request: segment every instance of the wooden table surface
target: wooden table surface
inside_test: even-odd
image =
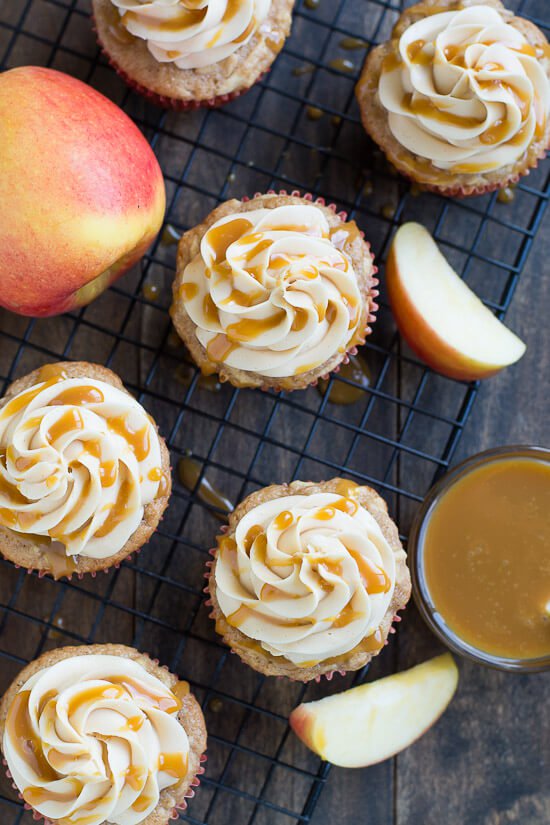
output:
[[[312,821],[316,825],[340,822],[354,825],[548,825],[550,821],[550,729],[549,706],[550,674],[528,676],[504,675],[461,661],[459,691],[446,715],[418,743],[392,761],[364,770],[349,771],[333,768]],[[57,591],[51,583],[30,578],[20,587],[18,574],[7,565],[0,566],[0,604],[7,603],[42,620],[63,616],[62,640],[47,633],[46,646],[71,643],[70,631],[101,641],[136,642],[168,662],[176,655],[181,674],[188,669],[199,682],[210,680],[216,648],[208,660],[193,658],[193,643],[182,652],[179,639],[116,609],[116,604],[128,604],[135,610],[150,611],[183,631],[189,628],[214,638],[203,607],[195,623],[191,597],[183,602],[177,589],[159,597],[154,583],[126,568],[102,583],[84,585],[91,593],[69,591],[56,607]],[[506,321],[529,345],[522,362],[484,383],[454,460],[497,444],[516,443],[550,444],[549,400],[550,334],[548,311],[550,304],[550,216],[547,212]],[[372,666],[369,678],[414,665],[442,650],[412,607],[407,610],[397,636]],[[44,627],[34,627],[11,613],[5,622],[0,612],[0,649],[25,660],[44,643]],[[91,330],[85,339],[80,331],[69,347],[69,357],[101,361],[110,356],[112,343]],[[32,343],[61,353],[71,335],[72,321],[63,318],[57,325],[39,325],[29,338]],[[223,762],[214,755],[209,763],[209,775],[255,793],[259,792],[252,768],[234,766],[223,775]],[[138,306],[127,330],[156,346],[161,325],[154,309]],[[131,384],[139,386],[148,367],[146,356],[134,362],[132,351],[119,348],[113,366]],[[287,477],[294,469],[292,458],[277,457],[268,451],[256,475],[264,474],[265,483]],[[265,703],[284,714],[292,708],[298,689],[278,682],[276,688],[265,688]],[[230,662],[223,665],[223,679],[237,679],[242,698],[249,699],[255,689],[255,674]],[[176,433],[174,449],[212,436],[205,424],[188,417],[185,442]],[[153,540],[143,563],[162,575],[165,571],[165,541]],[[223,816],[215,811],[207,822],[248,822],[248,817],[228,795]],[[194,508],[190,519],[200,538],[213,535],[217,521]],[[281,804],[294,799],[296,811],[300,808],[298,783],[280,781],[274,800]],[[263,426],[267,414],[258,395],[243,419],[247,427]],[[97,303],[88,316],[99,322],[105,306],[109,306],[109,324],[118,325],[124,309],[113,300],[113,304]],[[51,25],[52,7],[38,2],[35,20],[38,32]],[[233,735],[219,713],[208,713],[210,730],[229,739]],[[192,808],[196,818],[206,816],[212,788],[203,788]],[[0,328],[19,336],[25,328],[19,320],[0,312]],[[204,560],[188,553],[185,575],[198,581]],[[205,200],[194,200],[182,221],[189,223],[205,214]],[[174,397],[172,364],[154,389]],[[290,737],[284,748],[288,761],[304,759],[301,746]],[[17,672],[18,664],[1,662],[0,691]],[[304,434],[294,421],[283,424],[280,438],[299,439]],[[221,443],[222,463],[239,462],[232,443]],[[385,316],[377,323],[377,340],[384,341],[393,334]],[[15,349],[0,349],[0,374],[6,374]],[[260,747],[260,739],[272,736],[267,726],[257,726],[250,747]],[[407,377],[392,375],[391,392],[407,392]],[[154,410],[165,432],[171,425],[170,411],[160,407]],[[284,821],[280,816],[263,811],[257,821],[267,825]],[[0,18],[12,14],[16,0],[0,0]],[[109,592],[109,607],[100,609],[93,589]],[[21,374],[35,365],[26,350],[17,372]],[[13,825],[13,809],[0,809],[0,822]],[[18,56],[18,62],[31,62],[32,42]],[[100,80],[108,91],[112,79],[106,69]],[[536,9],[543,13],[548,0],[537,0]],[[174,515],[169,516],[168,529],[178,530]],[[376,476],[376,456],[368,455]],[[399,471],[388,480],[400,481]],[[45,62],[41,52],[35,62]],[[73,71],[70,59],[65,70]],[[236,485],[229,495],[239,494]],[[21,822],[32,822],[27,814]]]
[[[458,691],[448,711],[420,741],[391,761],[368,769],[352,771],[333,768],[328,787],[313,821],[315,825],[332,825],[334,821],[365,825],[544,825],[550,824],[550,674],[520,675],[499,673],[459,659],[460,678]],[[480,450],[503,444],[528,444],[550,446],[550,325],[545,321],[550,304],[550,212],[547,212],[506,321],[529,346],[521,362],[485,382],[457,450],[455,463]],[[443,650],[414,609],[407,609],[397,639],[398,668],[409,667]],[[372,668],[372,677],[384,670],[382,661]]]

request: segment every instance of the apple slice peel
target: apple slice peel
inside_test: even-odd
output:
[[[460,380],[479,380],[490,376],[519,360],[526,350],[525,344],[512,332],[500,322],[458,275],[443,256],[431,235],[421,224],[407,222],[399,228],[392,242],[386,269],[386,279],[390,303],[398,329],[413,351],[429,366],[448,377]]]

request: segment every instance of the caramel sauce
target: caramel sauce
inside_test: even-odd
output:
[[[44,390],[63,380],[62,373],[58,373],[57,377],[53,377],[48,379],[38,379],[44,381],[39,386],[35,386],[11,399],[0,411],[0,419],[7,418],[18,413],[26,407]],[[44,366],[43,370],[47,370]]]
[[[12,511],[5,508],[0,508],[0,525],[5,527],[12,528],[16,527],[18,523],[18,517]]]
[[[227,338],[231,341],[236,342],[247,342],[255,339],[264,333],[274,329],[284,321],[286,317],[286,312],[281,310],[263,319],[243,319],[233,324],[228,325],[226,329]]]
[[[111,487],[116,482],[118,475],[118,466],[115,461],[107,461],[100,464],[100,475],[101,487],[106,488]]]
[[[136,766],[131,765],[126,771],[125,778],[126,783],[134,790],[136,791],[140,790],[143,786],[147,777],[147,772]]]
[[[252,228],[252,223],[248,220],[244,218],[235,218],[235,219],[210,229],[206,235],[206,240],[212,249],[214,257],[214,263],[218,264],[225,260],[227,251],[231,245],[242,237],[248,230]]]
[[[365,399],[365,390],[371,385],[371,378],[369,369],[367,363],[361,356],[349,356],[349,363],[341,365],[338,375],[343,378],[354,382],[352,385],[338,380],[333,380],[330,388],[329,399],[330,403],[341,405],[349,405]],[[328,389],[328,380],[320,379],[318,383],[318,390],[323,397]]]
[[[175,686],[172,690],[172,692],[177,699],[181,702],[184,698],[188,696],[190,692],[190,686],[188,682],[184,680],[179,680]]]
[[[318,520],[325,521],[331,520],[335,516],[335,512],[334,507],[329,505],[317,511],[313,517]]]
[[[214,325],[219,324],[219,314],[217,309],[210,295],[211,294],[206,294],[203,301],[203,312],[208,323]]]
[[[306,115],[309,120],[316,121],[321,119],[324,115],[324,111],[320,108],[309,104],[306,108]]]
[[[534,458],[519,456],[492,460],[466,473],[446,490],[434,507],[423,531],[422,544],[422,560],[426,585],[435,609],[453,632],[470,645],[493,655],[521,659],[547,656],[550,652],[550,619],[547,606],[550,598],[550,570],[548,558],[550,543],[550,465]]]
[[[126,724],[127,728],[135,732],[139,731],[143,725],[146,719],[145,715],[141,714],[142,715],[138,715],[130,717],[126,720]]]
[[[20,472],[24,472],[37,464],[36,460],[31,458],[18,457],[15,461],[15,465],[16,469]]]
[[[175,227],[168,223],[164,228],[161,238],[161,244],[165,246],[176,245],[179,241],[182,235],[177,231]]]
[[[107,517],[101,526],[94,533],[94,538],[103,538],[111,532],[128,517],[129,509],[129,501],[131,489],[131,482],[128,477],[125,477],[120,486],[115,503],[112,506]]]
[[[123,415],[107,419],[109,429],[123,438],[128,444],[135,456],[138,462],[142,462],[148,455],[150,451],[149,428],[147,424],[143,427],[137,430],[132,429],[128,422],[127,416]]]
[[[0,474],[0,495],[4,496],[8,501],[9,504],[14,506],[23,505],[28,503],[27,499],[20,493],[16,487],[11,484]]]
[[[360,486],[356,483],[345,479],[339,479],[336,484],[336,488],[335,491],[342,496],[348,498],[353,498],[354,494],[356,493]]]
[[[358,510],[358,505],[356,501],[350,498],[346,497],[342,497],[341,499],[333,504],[332,507],[346,513],[351,516],[355,515]]]
[[[339,43],[340,47],[348,51],[368,48],[368,42],[362,38],[350,37],[345,37]]]
[[[149,283],[144,285],[143,290],[143,294],[146,300],[154,302],[157,301],[160,295],[160,290],[158,286],[154,284]]]
[[[352,73],[355,69],[355,65],[350,60],[343,58],[337,58],[329,61],[329,67],[341,72],[348,73]]]
[[[148,24],[153,27],[159,32],[177,32],[181,29],[199,24],[205,17],[207,9],[202,9],[190,10],[182,7],[179,14],[172,19],[155,19],[151,17],[148,18]],[[139,22],[139,14],[132,11],[128,11],[121,17],[121,21],[125,26],[131,22]]]
[[[255,540],[260,536],[264,534],[264,528],[260,525],[254,525],[248,530],[243,542],[243,546],[246,553],[250,553],[250,551]]]
[[[45,382],[49,385],[67,379],[68,376],[63,367],[58,364],[47,364],[39,368],[37,382]]]
[[[296,368],[293,375],[298,375],[306,373],[314,369],[319,366],[320,363],[314,362],[309,364],[305,364],[301,366]]]
[[[355,620],[361,618],[363,614],[359,612],[354,611],[350,601],[346,606],[332,621],[332,628],[339,628],[346,626]]]
[[[401,102],[401,106],[410,113],[431,119],[437,122],[448,124],[468,129],[478,127],[480,122],[477,118],[460,116],[445,110],[440,110],[429,100],[425,98],[418,98],[413,100],[413,94],[406,93]]]
[[[148,476],[148,480],[154,482],[158,482],[162,479],[163,473],[161,467],[154,467],[149,471]]]
[[[324,568],[328,572],[336,576],[342,576],[343,571],[341,563],[333,560],[328,559],[320,562],[320,566]],[[332,585],[324,580],[322,580],[321,584],[324,589],[332,590]]]
[[[153,798],[142,793],[131,806],[134,811],[138,813],[141,813],[148,809],[153,802]]]
[[[218,544],[219,550],[222,555],[236,553],[237,549],[236,541],[231,537],[228,536],[218,537]]]
[[[241,43],[245,41],[252,33],[257,25],[257,22],[253,16],[244,32],[238,37],[234,39],[234,43]]]
[[[515,194],[513,188],[511,186],[503,188],[499,191],[497,197],[497,201],[502,204],[507,204],[512,202],[515,198]]]
[[[293,76],[299,77],[304,75],[313,73],[316,67],[312,64],[306,64],[301,66],[295,67],[292,71]]]
[[[53,528],[48,531],[50,537],[65,543],[69,537],[67,534],[67,528],[74,516],[74,513],[78,511],[85,503],[90,495],[92,483],[89,473],[87,479],[83,485],[78,497],[70,512]]]
[[[67,710],[67,714],[69,718],[89,703],[96,703],[105,700],[117,700],[125,697],[125,691],[120,685],[114,684],[107,685],[109,686],[102,685],[85,688],[73,696],[68,703]]]
[[[36,737],[33,730],[28,708],[28,703],[31,691],[26,690],[17,694],[9,710],[6,721],[6,732],[18,752],[20,757],[36,775],[39,781],[44,784],[55,781],[60,777],[47,761],[43,752],[41,740]]]
[[[44,551],[44,557],[49,571],[56,581],[63,577],[70,577],[77,569],[77,557],[72,556],[68,556],[63,552],[58,552],[50,547]]]
[[[122,688],[122,693],[126,692],[136,701],[170,714],[178,713],[181,709],[182,705],[180,700],[170,691],[168,695],[161,695],[149,693],[144,686],[125,676],[115,676],[109,678],[111,688],[117,689]]]
[[[46,433],[46,437],[50,444],[54,444],[58,439],[74,430],[84,430],[84,422],[78,410],[67,410],[57,420]]]
[[[45,788],[29,786],[23,792],[23,797],[25,801],[35,809],[44,804],[52,802],[65,803],[72,803],[81,794],[83,787],[82,782],[74,778],[64,777],[65,782],[70,782],[71,786],[71,790],[62,792],[50,790]]]
[[[183,283],[179,289],[179,296],[185,301],[189,301],[196,297],[199,291],[198,284],[191,282],[186,282],[188,283]]]
[[[274,521],[274,527],[278,530],[282,531],[287,529],[293,524],[294,518],[290,511],[285,510],[278,514]]]
[[[394,50],[386,55],[383,61],[382,68],[383,73],[389,73],[397,69],[402,67],[402,62],[401,57],[398,51]]]
[[[224,306],[231,303],[236,303],[242,307],[250,307],[255,305],[263,299],[264,295],[264,291],[255,291],[250,293],[246,293],[236,289],[232,289],[228,297],[221,302]]]
[[[356,562],[358,569],[367,591],[371,595],[388,592],[391,587],[391,581],[383,569],[373,564],[370,560],[354,549],[348,548],[348,552]]]
[[[201,479],[200,484],[197,491],[197,486],[203,467],[201,463],[189,455],[181,459],[178,463],[178,474],[180,482],[184,486],[191,492],[196,492],[199,499],[212,506],[227,513],[231,512],[234,508],[232,503],[223,494],[216,490],[204,475]]]
[[[187,775],[188,765],[186,754],[178,753],[172,753],[168,754],[160,754],[159,757],[158,770],[169,774],[169,775],[178,779],[182,779]]]
[[[361,238],[360,231],[355,221],[349,221],[330,228],[329,236],[331,241],[336,248],[342,251],[347,244],[351,244],[356,240]]]
[[[426,43],[424,40],[420,39],[411,43],[410,43],[407,49],[407,55],[412,64],[424,66],[429,65],[433,62],[433,56],[428,52],[424,50]]]
[[[229,339],[228,336],[222,333],[218,333],[207,345],[206,350],[210,360],[217,363],[224,362],[228,357],[236,348],[237,344]]]
[[[303,309],[296,309],[295,317],[293,322],[291,326],[291,331],[300,331],[304,329],[307,324],[309,319],[309,315],[307,311]]]
[[[89,404],[101,404],[104,400],[104,395],[97,387],[90,386],[75,387],[71,387],[63,391],[49,402],[49,406],[64,405],[83,406]]]

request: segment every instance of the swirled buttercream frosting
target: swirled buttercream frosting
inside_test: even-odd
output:
[[[280,497],[256,506],[239,521],[234,536],[221,538],[215,569],[216,598],[227,623],[258,643],[271,655],[283,657],[296,665],[309,666],[347,653],[377,631],[390,604],[395,583],[395,564],[393,552],[374,517],[354,499],[333,492]]]
[[[195,333],[211,361],[274,378],[293,376],[320,366],[339,352],[344,353],[353,340],[361,317],[361,297],[351,258],[343,250],[344,243],[357,228],[353,223],[330,228],[324,213],[314,205],[286,205],[271,209],[261,209],[229,215],[217,221],[202,237],[199,254],[186,266],[178,296],[196,327]]]
[[[419,20],[406,29],[398,41],[398,54],[388,56],[383,63],[378,90],[380,102],[388,114],[388,125],[395,139],[407,150],[430,161],[437,168],[459,174],[473,174],[493,171],[517,162],[532,142],[544,134],[550,106],[550,84],[540,60],[542,51],[529,43],[521,32],[505,20],[498,10],[483,4],[456,11],[438,13]]]
[[[145,506],[163,493],[166,481],[163,473],[159,439],[155,427],[140,404],[127,393],[107,383],[86,377],[69,378],[60,372],[15,395],[0,407],[0,524],[23,537],[29,535],[40,544],[40,539],[71,557],[79,555],[99,559],[111,556],[120,551],[141,523]]]
[[[272,0],[111,0],[120,13],[121,24],[130,34],[145,41],[152,56],[160,63],[172,63],[181,69],[197,69],[215,64],[230,56],[252,38],[269,13]]]
[[[62,825],[100,825],[107,822],[116,825],[138,825],[156,808],[161,791],[180,782],[187,776],[189,745],[187,734],[176,718],[182,702],[158,679],[133,660],[113,655],[91,655],[67,658],[37,672],[21,688],[8,711],[2,747],[11,775],[24,800],[43,816]]]

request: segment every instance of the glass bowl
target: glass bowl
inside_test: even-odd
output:
[[[515,445],[495,448],[476,454],[454,467],[431,488],[415,517],[408,541],[408,558],[411,571],[414,598],[419,611],[430,628],[453,652],[478,663],[504,671],[528,673],[550,670],[550,654],[536,658],[507,658],[489,653],[466,642],[451,629],[437,610],[431,598],[425,575],[423,556],[425,532],[432,513],[444,494],[460,479],[484,465],[502,459],[527,457],[550,464],[550,449],[536,446]]]

